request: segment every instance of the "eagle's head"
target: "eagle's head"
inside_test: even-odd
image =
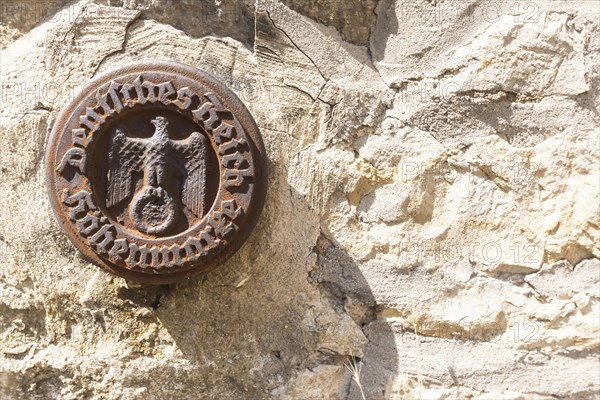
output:
[[[155,134],[155,135],[162,136],[168,136],[166,127],[167,129],[168,122],[166,118],[161,116],[159,116],[149,121],[156,127]]]

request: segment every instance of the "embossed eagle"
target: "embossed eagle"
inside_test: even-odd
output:
[[[161,187],[165,189],[173,186],[166,183],[175,176],[182,182],[181,193],[171,193],[177,199],[180,194],[181,202],[195,215],[201,218],[204,208],[206,186],[208,139],[202,134],[198,132],[193,132],[184,140],[173,140],[169,138],[167,127],[169,123],[165,117],[159,116],[150,121],[155,127],[155,133],[149,138],[129,138],[122,129],[117,128],[113,131],[109,148],[108,174],[106,206],[109,208],[123,201],[132,195],[138,182],[134,182],[135,172],[143,172],[144,186]]]

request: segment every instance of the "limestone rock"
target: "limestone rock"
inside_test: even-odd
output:
[[[362,399],[362,394],[347,365],[361,366],[360,380],[366,399],[448,398],[505,399],[598,398],[598,321],[600,317],[599,181],[600,33],[598,4],[592,1],[553,2],[407,1],[395,0],[295,1],[46,0],[2,3],[0,75],[2,94],[0,101],[0,327],[0,396],[4,399],[180,399],[201,398]],[[242,249],[220,268],[177,286],[144,286],[112,276],[85,261],[64,236],[49,207],[42,170],[45,144],[58,112],[87,80],[114,65],[141,59],[175,60],[203,69],[229,86],[249,108],[264,137],[271,177],[264,211],[258,226]]]

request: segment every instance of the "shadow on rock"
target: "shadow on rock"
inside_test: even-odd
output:
[[[361,328],[368,340],[363,357],[360,361],[362,365],[360,380],[366,399],[377,399],[384,398],[386,387],[396,375],[398,362],[394,335],[389,325],[385,322],[377,319],[378,306],[368,283],[355,262],[346,251],[335,245],[322,235],[317,243],[318,257],[317,267],[311,278],[319,283],[339,310],[348,314]],[[350,399],[362,399],[358,386],[353,382],[350,387],[349,394]]]
[[[376,320],[377,304],[368,284],[357,265],[345,250],[337,246],[320,232],[319,217],[302,196],[288,184],[284,172],[271,177],[269,192],[261,220],[248,241],[237,254],[216,270],[194,278],[187,283],[174,286],[160,298],[155,311],[157,317],[168,332],[189,368],[187,373],[202,381],[203,394],[206,398],[239,396],[245,399],[280,398],[339,398],[360,399],[361,395],[347,367],[353,360],[362,366],[361,383],[368,399],[383,399],[386,387],[397,372],[397,359],[393,333],[387,323]]]

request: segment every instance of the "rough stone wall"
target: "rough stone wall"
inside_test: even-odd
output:
[[[1,399],[359,399],[363,396],[346,365],[359,365],[361,386],[367,399],[510,399],[599,398],[599,179],[600,33],[597,1],[395,0],[182,1],[160,0],[36,1],[1,1],[0,237]],[[265,138],[271,174],[268,197],[260,223],[242,250],[219,269],[177,286],[141,286],[116,278],[86,262],[64,236],[48,205],[42,171],[45,143],[55,117],[80,85],[105,68],[138,59],[172,59],[201,68],[225,82],[248,105]]]

